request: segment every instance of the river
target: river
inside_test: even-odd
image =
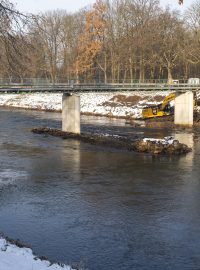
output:
[[[0,108],[0,231],[11,238],[18,239],[30,245],[36,254],[43,255],[54,261],[58,261],[68,264],[76,264],[90,270],[126,270],[130,269],[149,270],[180,270],[200,269],[200,151],[199,134],[188,132],[173,134],[166,130],[165,135],[175,135],[193,147],[193,152],[181,157],[158,157],[90,145],[73,140],[64,140],[54,137],[34,134],[30,132],[30,128],[47,126],[61,128],[60,114],[12,109],[6,109]],[[142,135],[147,136],[159,136],[159,131],[135,131],[133,127],[122,120],[113,120],[84,116],[82,120],[82,130],[87,131],[108,133],[132,136]]]

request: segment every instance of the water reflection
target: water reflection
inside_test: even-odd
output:
[[[183,133],[184,132],[176,132],[174,136],[174,138],[178,140],[182,143],[185,144],[191,148],[192,148],[192,152],[189,153],[185,156],[180,158],[180,166],[186,167],[188,168],[192,168],[193,163],[194,159],[195,150],[194,143],[194,134],[192,131],[191,133],[187,132]]]
[[[189,133],[190,132],[183,132],[185,133],[181,132],[181,133],[176,132],[174,137],[182,143],[187,145],[192,148],[194,147],[194,134],[193,132]]]
[[[65,167],[70,168],[71,172],[76,172],[76,175],[77,177],[80,171],[80,162],[81,156],[80,141],[72,140],[62,140],[61,145],[60,157],[61,161],[61,166]]]

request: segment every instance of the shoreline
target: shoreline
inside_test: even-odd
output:
[[[142,115],[142,110],[145,106],[149,105],[158,104],[165,96],[169,94],[169,91],[165,91],[160,93],[158,91],[148,92],[142,92],[137,91],[133,92],[125,92],[127,93],[116,92],[110,93],[112,92],[90,93],[80,93],[80,109],[82,114],[97,116],[106,116],[114,118],[129,119],[140,119]],[[62,108],[62,93],[55,94],[47,93],[30,93],[28,94],[0,94],[0,106],[9,107],[28,109],[35,110],[55,112],[61,112]]]
[[[17,106],[1,105],[0,104],[0,108],[5,108],[9,109],[13,108],[14,109],[18,109],[26,111],[32,111],[47,112],[58,113],[62,113],[62,110],[45,109],[33,108],[28,108]],[[81,115],[86,116],[104,117],[106,117],[111,119],[115,119],[130,120],[134,121],[134,120],[138,121],[137,120],[141,121],[143,119],[136,119],[129,116],[108,116],[95,113],[85,112],[81,112]]]
[[[151,93],[144,91],[130,92],[117,92],[111,93],[107,92],[95,93],[80,93],[80,100],[81,102],[80,107],[81,115],[85,116],[106,117],[110,119],[121,119],[129,121],[134,126],[140,126],[137,122],[137,120],[144,121],[145,127],[149,129],[153,128],[184,129],[184,127],[175,126],[173,122],[173,116],[157,117],[144,120],[142,117],[142,110],[145,106],[158,105],[164,98],[164,97],[170,93],[169,91],[157,92],[159,91],[152,91]],[[62,93],[55,94],[49,93],[30,93],[28,94],[0,94],[0,107],[11,109],[11,108],[25,110],[61,113],[62,111]],[[191,128],[196,128],[200,127],[200,113],[198,112],[194,122],[194,126]],[[200,106],[197,110],[200,111]]]
[[[180,125],[175,125],[173,121],[173,116],[168,116],[153,118],[147,119],[145,120],[141,118],[134,118],[130,116],[122,116],[104,115],[95,113],[85,112],[81,112],[81,115],[84,116],[103,117],[101,118],[105,117],[109,119],[117,120],[118,119],[125,120],[129,121],[129,124],[133,126],[138,128],[142,127],[148,129],[161,129],[182,130],[195,130],[200,128],[200,121],[194,121],[194,125],[192,127],[188,127]],[[0,108],[13,109],[17,109],[27,111],[49,112],[56,113],[62,113],[62,110],[46,109],[19,106],[5,105],[0,105]],[[145,123],[141,125],[141,124],[137,123],[138,121],[142,121]]]
[[[39,256],[35,254],[31,248],[31,247],[17,239],[17,240],[12,239],[3,235],[4,234],[0,234],[0,269],[5,270],[25,270],[29,269],[46,270],[73,270],[73,267],[62,263],[50,261],[47,257],[43,256]]]

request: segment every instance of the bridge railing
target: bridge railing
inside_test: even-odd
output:
[[[54,82],[50,79],[52,78],[15,78],[9,77],[11,78],[0,78],[0,83],[3,84],[12,84],[10,83],[18,84],[22,83],[23,84],[38,84],[42,85],[47,84],[65,84],[76,83],[76,79],[73,78],[69,79],[62,77],[58,77]],[[146,79],[142,81],[141,81],[138,79],[132,79],[128,78],[130,79],[126,79],[126,81],[114,81],[108,80],[108,84],[134,84],[143,83],[147,84],[151,83],[160,84],[167,84],[167,79]],[[189,81],[186,79],[178,79],[174,80],[174,83],[178,83],[183,84],[187,83]],[[88,81],[87,84],[104,84],[102,83],[104,82],[92,80],[94,81]]]
[[[190,85],[185,83],[183,84],[171,84],[171,85],[164,83],[165,84],[157,83],[138,83],[130,84],[126,83],[118,84],[83,84],[55,83],[43,84],[21,83],[16,83],[4,84],[0,83],[0,92],[5,92],[9,93],[10,92],[64,92],[68,91],[73,92],[81,92],[94,91],[98,92],[109,91],[150,91],[154,90],[159,91],[164,91],[168,90],[175,91],[198,90],[200,90],[200,84]]]

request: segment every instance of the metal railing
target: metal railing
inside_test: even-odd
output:
[[[76,79],[57,78],[56,81],[53,82],[50,78],[15,78],[9,77],[11,78],[0,78],[0,84],[26,84],[41,84],[39,85],[48,84],[66,84],[75,83],[76,81]],[[154,84],[167,84],[167,79],[146,79],[142,81],[141,81],[138,79],[126,79],[125,81],[123,80],[119,80],[114,81],[110,80],[107,81],[108,84],[138,84],[142,83],[149,84],[153,83]],[[101,81],[91,80],[92,81],[87,81],[87,84],[102,84],[105,82]],[[175,83],[185,84],[189,81],[188,80],[182,79],[177,79],[179,80],[174,80]],[[82,81],[81,84],[84,84]]]
[[[48,83],[43,84],[39,83],[9,83],[5,84],[0,82],[0,93],[23,93],[46,92],[51,92],[55,93],[64,92],[96,92],[113,91],[111,92],[118,91],[167,91],[165,90],[174,91],[196,91],[200,90],[200,84],[192,84],[190,85],[186,83],[179,83],[170,85],[165,83],[136,83],[106,84],[83,84],[61,83]]]

